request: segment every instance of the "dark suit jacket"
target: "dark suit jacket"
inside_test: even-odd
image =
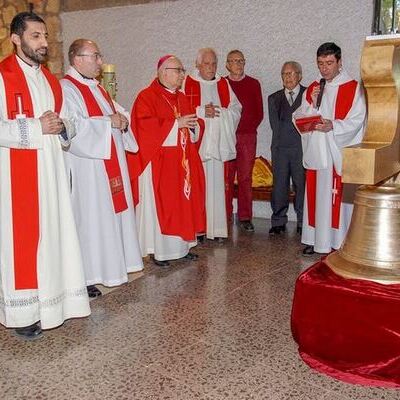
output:
[[[300,84],[300,91],[292,106],[290,106],[285,95],[284,88],[270,95],[268,99],[269,121],[273,132],[271,148],[284,147],[301,147],[301,141],[300,136],[292,122],[292,114],[301,104],[303,92],[306,88]]]

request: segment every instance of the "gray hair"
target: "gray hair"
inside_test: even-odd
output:
[[[201,64],[203,58],[206,53],[212,53],[215,57],[215,58],[218,63],[218,58],[216,52],[213,48],[200,48],[197,54],[196,61],[196,65]]]
[[[295,61],[286,61],[283,65],[281,69],[281,72],[283,72],[283,71],[286,66],[290,66],[300,75],[302,75],[302,69],[301,64]]]

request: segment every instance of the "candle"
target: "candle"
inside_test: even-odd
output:
[[[103,64],[102,67],[103,72],[106,73],[115,73],[115,65],[113,64]]]

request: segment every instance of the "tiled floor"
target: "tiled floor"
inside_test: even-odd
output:
[[[297,354],[296,346],[291,337],[289,322],[294,283],[300,271],[316,260],[300,257],[301,246],[293,224],[284,236],[269,238],[265,220],[256,220],[256,233],[250,234],[233,229],[232,239],[222,245],[209,241],[195,249],[201,258],[196,262],[178,262],[167,272],[147,263],[144,275],[92,302],[92,315],[86,319],[68,321],[60,328],[47,332],[42,340],[35,342],[24,342],[11,335],[6,329],[0,327],[0,400],[82,399],[86,400],[207,399],[212,400],[283,399],[342,400],[359,399],[367,400],[400,399],[400,391],[352,386],[315,373],[302,363]]]

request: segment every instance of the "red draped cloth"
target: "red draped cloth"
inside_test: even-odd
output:
[[[343,278],[336,274],[322,260],[305,271],[297,279],[293,303],[291,324],[293,337],[298,344],[301,357],[312,368],[340,380],[355,384],[388,387],[400,387],[400,284],[392,285],[384,285],[369,281]]]

